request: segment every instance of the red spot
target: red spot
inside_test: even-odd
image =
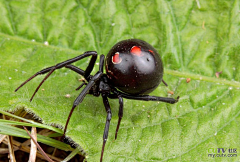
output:
[[[153,54],[155,53],[151,50],[147,50],[151,53]]]
[[[136,46],[133,46],[130,51],[131,53],[135,55],[140,56],[142,52],[140,47]]]
[[[112,56],[112,62],[115,64],[119,64],[122,60],[119,56],[119,52],[116,52],[114,56]]]

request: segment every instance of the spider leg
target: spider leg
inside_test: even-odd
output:
[[[97,55],[92,55],[92,57],[89,64],[88,65],[88,66],[85,71],[73,65],[69,64],[65,66],[65,67],[70,69],[81,75],[88,81],[90,80],[89,76],[91,76],[90,74],[92,71],[94,67],[97,57]]]
[[[92,87],[101,77],[103,73],[104,57],[105,59],[104,55],[101,55],[100,57],[99,70],[95,75],[91,77],[91,79],[86,86],[81,92],[77,98],[75,100],[73,104],[72,108],[70,112],[67,120],[65,126],[63,136],[65,136],[65,135],[69,121],[74,110],[76,106],[80,104],[83,100],[86,95]]]
[[[83,89],[79,95],[75,100],[73,104],[72,108],[70,112],[67,120],[65,125],[64,132],[63,136],[65,136],[65,135],[69,121],[74,110],[76,106],[80,104],[81,103],[88,92],[96,82],[98,80],[99,80],[102,75],[102,72],[97,72],[88,83],[84,89]]]
[[[84,76],[85,72],[85,71],[73,65],[69,64],[70,65],[66,65],[65,68],[68,68],[73,71],[81,75],[82,76]]]
[[[110,98],[114,98],[117,94],[119,97],[119,95],[124,98],[136,100],[151,101],[159,101],[168,103],[173,104],[178,102],[179,98],[179,97],[178,95],[177,99],[165,97],[152,96],[148,95],[131,95],[123,93],[115,89],[113,92],[114,94],[108,97]]]
[[[70,64],[71,65],[66,65],[65,67],[70,69],[75,72],[81,75],[88,81],[89,81],[92,76],[91,74],[90,76],[90,74],[93,69],[94,65],[96,61],[96,58],[94,57],[92,57],[90,62],[85,72],[84,70],[83,70],[75,66]],[[87,85],[85,82],[83,83],[77,88],[75,89],[78,90],[84,85]],[[101,68],[100,71],[103,71]],[[98,68],[102,67],[104,66],[101,66]],[[104,62],[104,59],[103,60]]]
[[[65,67],[70,69],[75,72],[81,75],[82,76],[84,76],[85,72],[85,71],[73,65],[66,65]],[[85,83],[84,79],[83,82],[80,86],[75,89],[78,90],[81,88],[82,88],[83,85],[87,85],[87,83]],[[93,75],[89,75],[88,78],[91,78],[92,76]],[[84,78],[86,79],[85,76]]]
[[[87,85],[87,83],[83,81],[83,82],[80,86],[75,89],[75,90],[79,90],[80,89],[85,85]]]
[[[91,72],[93,68],[93,66],[96,60],[97,56],[97,52],[93,51],[88,51],[83,54],[71,59],[65,61],[57,64],[54,66],[48,67],[38,72],[32,76],[27,80],[20,85],[15,91],[15,92],[20,88],[26,84],[28,82],[34,78],[39,75],[45,74],[45,73],[49,72],[42,81],[36,89],[30,100],[31,101],[35,95],[36,93],[47,78],[57,69],[59,69],[66,66],[67,65],[82,59],[89,56],[92,56],[90,63],[86,70],[87,72],[87,74]],[[85,73],[86,75],[86,72]]]
[[[91,80],[89,78],[89,76],[93,69],[97,58],[97,54],[95,55],[93,55],[90,61],[90,62],[87,67],[85,71],[84,77],[87,81]]]
[[[162,82],[166,85],[164,86],[168,86],[168,85],[162,78]]]
[[[118,118],[118,123],[115,134],[115,141],[117,139],[117,135],[119,128],[121,120],[123,116],[123,98],[120,96],[118,96],[119,102],[119,111],[118,115],[119,119]]]
[[[111,109],[107,98],[105,94],[102,94],[103,101],[107,114],[107,116],[105,126],[103,137],[103,142],[101,154],[100,162],[102,162],[103,155],[106,142],[108,137],[109,127],[112,115],[111,113]]]

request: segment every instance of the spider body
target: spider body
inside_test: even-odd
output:
[[[85,78],[86,82],[84,82],[75,90],[78,90],[85,85],[83,89],[75,100],[66,122],[63,135],[65,136],[68,124],[75,107],[81,103],[86,95],[89,94],[96,96],[101,96],[107,113],[105,126],[103,136],[103,142],[100,160],[102,162],[105,145],[108,137],[108,132],[112,114],[108,99],[118,99],[119,103],[118,124],[116,129],[115,138],[116,139],[122,117],[123,117],[123,98],[148,101],[160,101],[173,104],[178,102],[179,97],[176,99],[164,97],[152,96],[147,95],[159,85],[161,81],[166,85],[168,85],[162,80],[163,74],[163,65],[159,54],[151,45],[144,41],[137,39],[131,39],[127,40],[123,40],[112,47],[105,60],[105,55],[100,55],[99,68],[98,72],[92,76],[91,73],[93,69],[98,55],[96,51],[88,51],[74,58],[62,62],[39,71],[24,82],[14,91],[16,91],[32,79],[39,75],[48,73],[36,89],[30,100],[31,101],[45,80],[57,69],[65,67],[81,75]],[[81,69],[71,64],[89,56],[91,57],[89,64],[85,70]],[[105,61],[106,75],[103,71]]]
[[[136,39],[131,39],[129,40],[125,40],[118,43],[112,47],[107,56],[105,66],[107,75],[111,83],[120,90],[126,93],[134,95],[137,94],[148,94],[154,90],[160,83],[162,79],[163,75],[163,65],[160,56],[157,52],[151,45],[144,41]]]

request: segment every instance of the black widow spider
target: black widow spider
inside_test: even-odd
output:
[[[119,42],[112,47],[105,60],[105,55],[100,55],[99,70],[95,75],[90,75],[94,67],[97,57],[97,51],[88,51],[76,57],[57,64],[39,71],[19,86],[15,91],[15,92],[29,81],[38,75],[48,73],[36,89],[30,100],[30,102],[45,80],[57,69],[64,68],[62,67],[68,68],[84,77],[87,82],[83,82],[76,90],[80,89],[82,86],[86,85],[74,102],[66,123],[64,130],[64,137],[65,135],[69,121],[75,107],[82,102],[87,93],[96,96],[101,95],[103,100],[107,115],[103,137],[103,142],[100,160],[102,162],[105,145],[107,140],[110,122],[112,116],[108,98],[119,100],[119,105],[118,122],[115,134],[115,139],[116,139],[121,120],[123,116],[123,98],[148,101],[160,101],[173,104],[178,102],[179,96],[176,99],[164,97],[150,96],[148,94],[158,87],[161,81],[167,86],[166,82],[163,81],[163,64],[159,54],[151,45],[144,41],[137,39],[127,39]],[[91,56],[90,62],[85,71],[71,64],[88,56]],[[103,73],[104,60],[105,62],[106,74]]]

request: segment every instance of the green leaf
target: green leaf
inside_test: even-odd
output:
[[[80,92],[73,90],[81,84],[78,80],[82,77],[67,69],[58,70],[44,83],[32,102],[28,102],[34,91],[44,76],[38,76],[23,87],[16,93],[13,92],[21,83],[40,70],[81,54],[86,51],[96,50],[100,54],[107,54],[111,47],[120,40],[131,38],[143,39],[153,45],[159,52],[163,60],[165,69],[164,80],[169,84],[168,89],[162,84],[150,95],[165,96],[171,96],[167,93],[170,89],[175,93],[172,97],[180,96],[179,103],[172,105],[159,102],[124,100],[124,113],[117,140],[113,140],[118,118],[118,100],[111,100],[112,118],[107,142],[104,155],[104,161],[222,161],[240,161],[239,157],[209,157],[209,153],[216,153],[217,148],[235,149],[239,152],[240,144],[239,137],[240,129],[238,124],[240,120],[240,70],[240,54],[239,28],[240,20],[240,2],[236,0],[211,1],[207,0],[162,0],[152,1],[148,0],[120,1],[115,0],[107,1],[77,1],[72,0],[62,1],[53,0],[49,1],[34,0],[14,1],[0,0],[0,10],[1,14],[0,23],[0,90],[0,109],[11,111],[22,107],[31,112],[41,119],[44,124],[52,124],[63,127],[66,121],[73,102]],[[87,95],[82,103],[75,109],[66,134],[88,152],[88,161],[99,161],[101,152],[103,130],[105,125],[106,113],[101,98]],[[79,67],[84,69],[89,62],[89,58],[74,63]],[[220,78],[216,78],[215,73],[221,71]],[[191,83],[186,82],[187,77],[191,78]],[[98,65],[96,65],[93,73],[98,70]],[[65,94],[70,94],[71,98],[66,98]]]
[[[1,134],[14,136],[17,137],[27,138],[29,139],[30,137],[24,129],[16,128],[18,127],[11,126],[7,124],[1,124],[0,126],[0,130]],[[75,149],[73,149],[68,145],[64,143],[54,139],[41,135],[37,135],[37,137],[38,141],[47,145],[55,147],[62,150],[68,151],[72,151]]]
[[[54,131],[59,134],[63,134],[63,131],[57,128],[50,126],[38,123],[28,119],[23,118],[7,112],[0,110],[0,113],[6,115],[10,117],[12,117],[19,120],[24,121],[26,122],[21,122],[9,120],[0,119],[0,124],[16,125],[25,126],[29,126],[34,127],[43,128]]]

